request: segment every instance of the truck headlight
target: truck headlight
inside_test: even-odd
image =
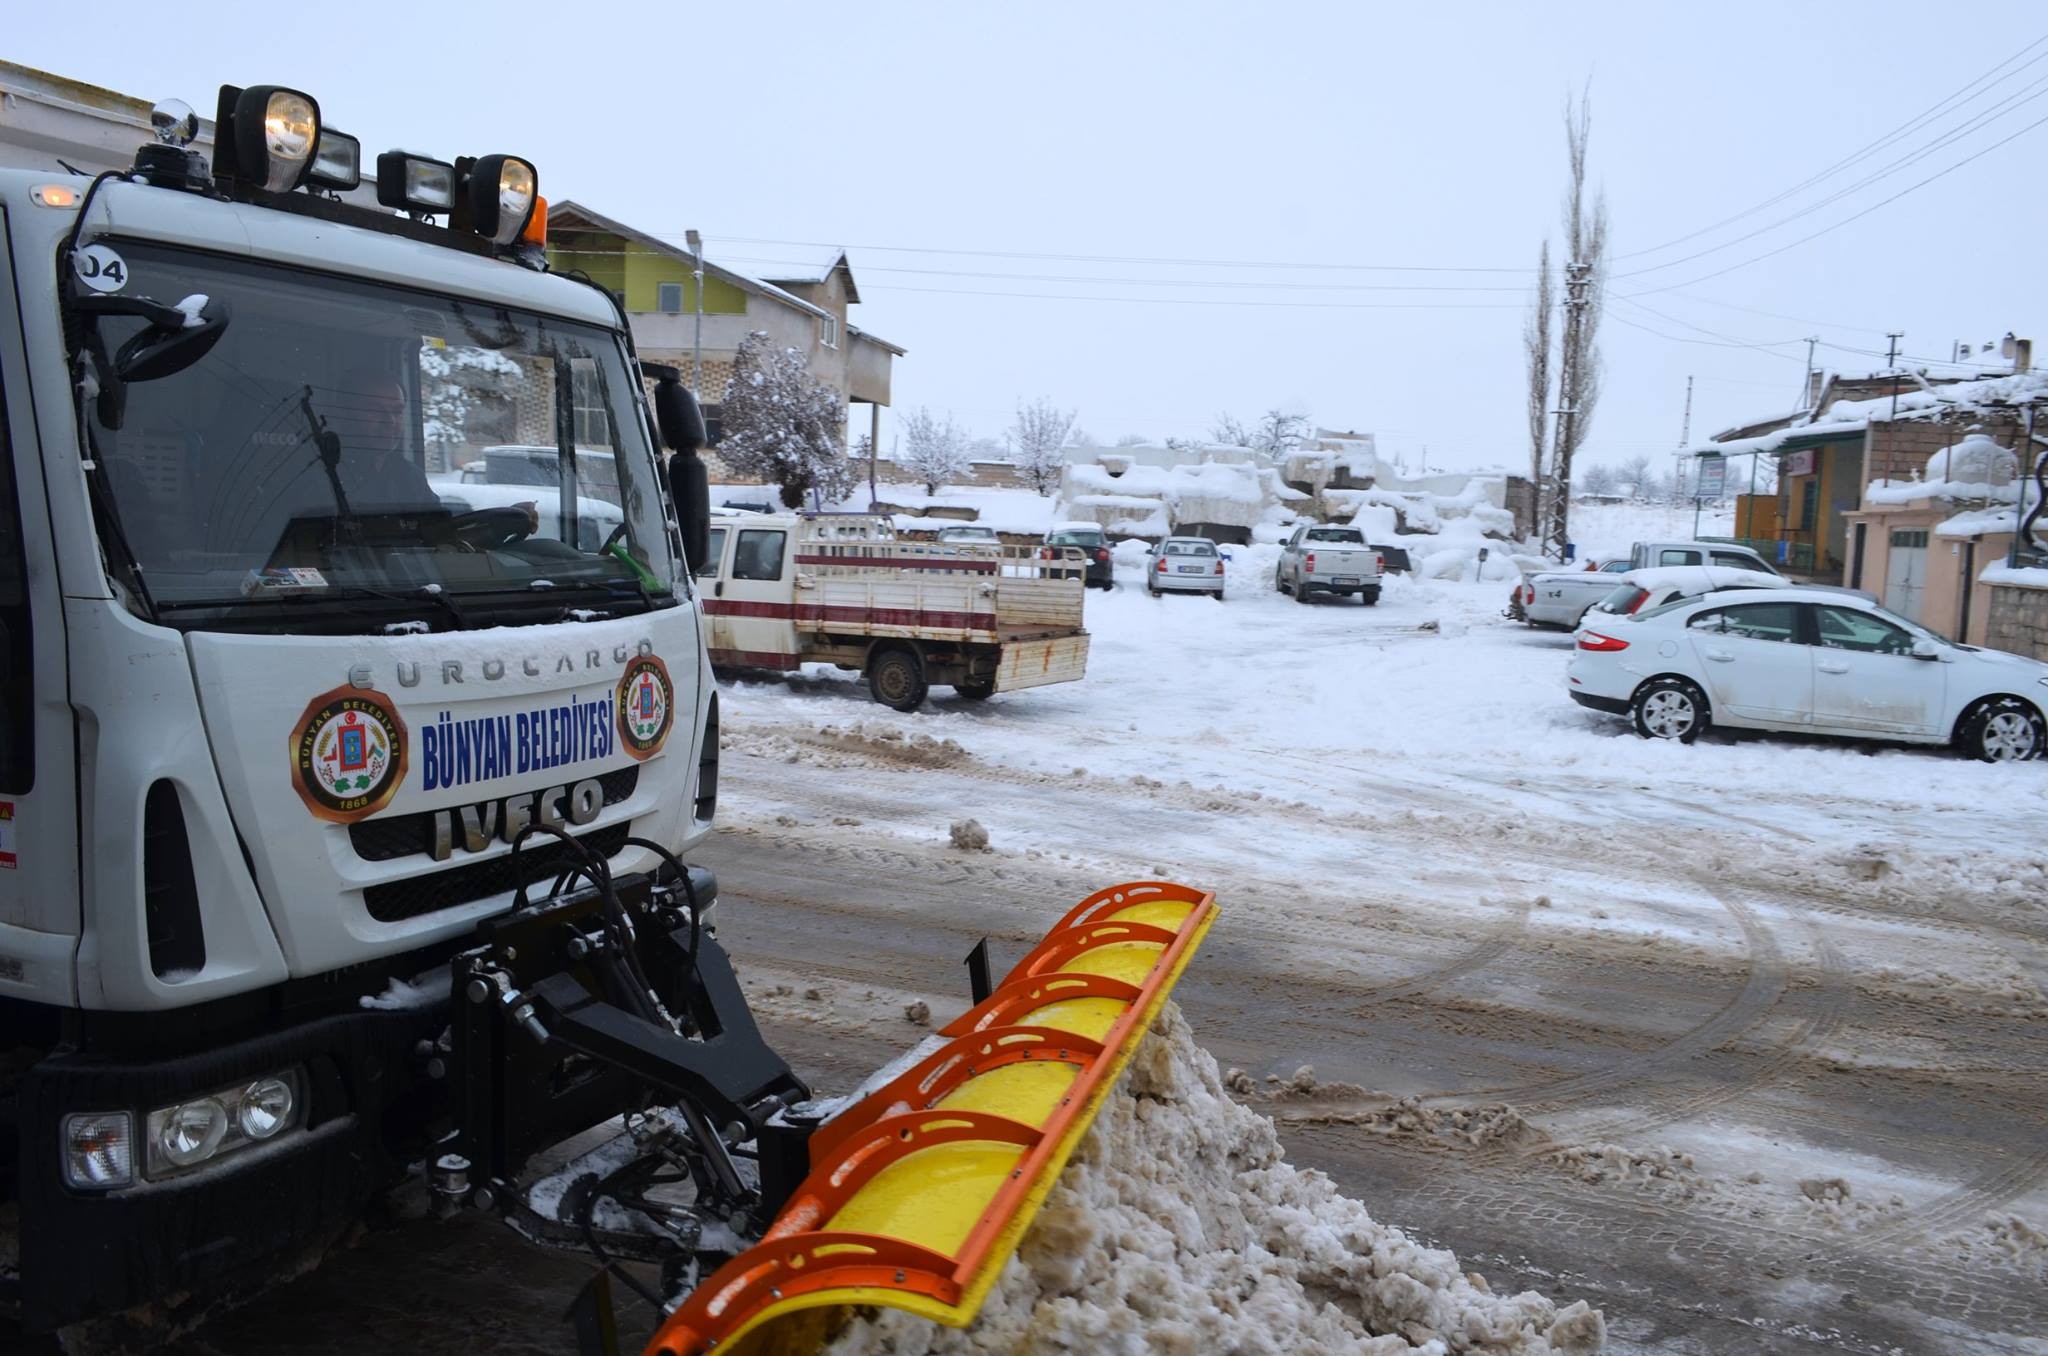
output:
[[[309,184],[342,192],[355,189],[360,183],[360,144],[359,139],[323,126],[319,132],[317,148],[305,178]]]
[[[200,1166],[272,1138],[301,1121],[297,1071],[285,1071],[152,1110],[145,1121],[146,1177],[157,1181]]]
[[[453,164],[395,149],[380,154],[377,159],[377,192],[380,206],[417,214],[449,213],[453,208],[456,197],[456,170]]]
[[[133,1121],[128,1111],[68,1114],[62,1122],[63,1174],[66,1183],[75,1188],[104,1189],[128,1186],[134,1181],[133,1142]]]
[[[235,158],[240,174],[260,181],[269,192],[285,192],[297,186],[315,154],[321,137],[318,104],[310,95],[286,87],[258,86],[242,89],[234,98],[232,114]]]
[[[467,214],[467,227],[503,247],[518,239],[533,211],[537,196],[537,173],[531,163],[513,155],[486,155],[458,168],[464,171]]]

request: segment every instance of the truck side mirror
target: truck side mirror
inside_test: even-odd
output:
[[[657,382],[654,392],[655,409],[660,432],[665,445],[679,453],[694,453],[706,444],[706,430],[700,408],[694,396],[675,376],[665,376]]]

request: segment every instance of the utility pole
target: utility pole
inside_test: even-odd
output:
[[[1897,402],[1899,394],[1899,372],[1897,366],[1898,342],[1903,336],[1903,332],[1887,332],[1888,343],[1887,366],[1892,376],[1891,421],[1895,423],[1897,418]]]
[[[702,402],[701,340],[702,334],[704,270],[702,235],[696,228],[686,230],[686,240],[693,256],[693,286],[695,306],[692,376],[691,386],[693,394]]]
[[[1808,336],[1805,341],[1808,349],[1805,373],[1797,409],[1803,411],[1808,409],[1813,398],[1814,355],[1819,340],[1816,336]]]
[[[1694,383],[1693,375],[1688,375],[1681,435],[1679,446],[1681,450],[1686,450],[1689,446],[1690,410],[1692,402]]]
[[[1571,488],[1570,467],[1575,448],[1576,414],[1575,394],[1579,388],[1578,367],[1584,345],[1581,337],[1585,314],[1590,302],[1588,293],[1593,265],[1576,257],[1565,265],[1566,294],[1562,304],[1565,314],[1561,333],[1559,375],[1559,404],[1555,413],[1554,453],[1544,545],[1546,554],[1560,561],[1564,560],[1569,541],[1568,509]]]

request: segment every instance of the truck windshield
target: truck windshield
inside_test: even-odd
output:
[[[115,383],[100,364],[105,391],[89,405],[90,453],[100,460],[119,526],[155,608],[168,619],[203,625],[269,603],[360,608],[365,598],[477,603],[490,621],[507,621],[551,595],[559,606],[586,606],[614,594],[643,606],[672,595],[675,573],[654,460],[621,343],[605,329],[482,303],[124,241],[128,291],[173,302],[195,295],[227,299],[233,316],[217,345],[200,361],[156,381]],[[91,342],[101,355],[113,353],[143,322],[105,315]]]

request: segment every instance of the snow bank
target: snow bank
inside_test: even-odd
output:
[[[1577,1354],[1598,1351],[1606,1340],[1603,1316],[1580,1301],[1562,1309],[1536,1292],[1497,1297],[1450,1252],[1426,1247],[1372,1218],[1362,1203],[1341,1196],[1327,1177],[1286,1163],[1272,1122],[1228,1097],[1213,1059],[1197,1045],[1176,1007],[1168,1003],[968,1331],[953,1330],[891,1309],[854,1320],[826,1350],[834,1356],[910,1356],[914,1353],[1034,1356],[1040,1353],[1328,1353],[1332,1356],[1393,1356],[1397,1353]]]
[[[1308,497],[1284,484],[1273,468],[1244,463],[1213,461],[1164,467],[1135,464],[1115,476],[1105,466],[1071,465],[1065,470],[1061,500],[1072,517],[1099,522],[1111,531],[1155,536],[1188,523],[1221,524],[1248,528],[1272,518],[1282,505],[1305,502]],[[1142,527],[1122,527],[1121,523],[1146,524]]]

